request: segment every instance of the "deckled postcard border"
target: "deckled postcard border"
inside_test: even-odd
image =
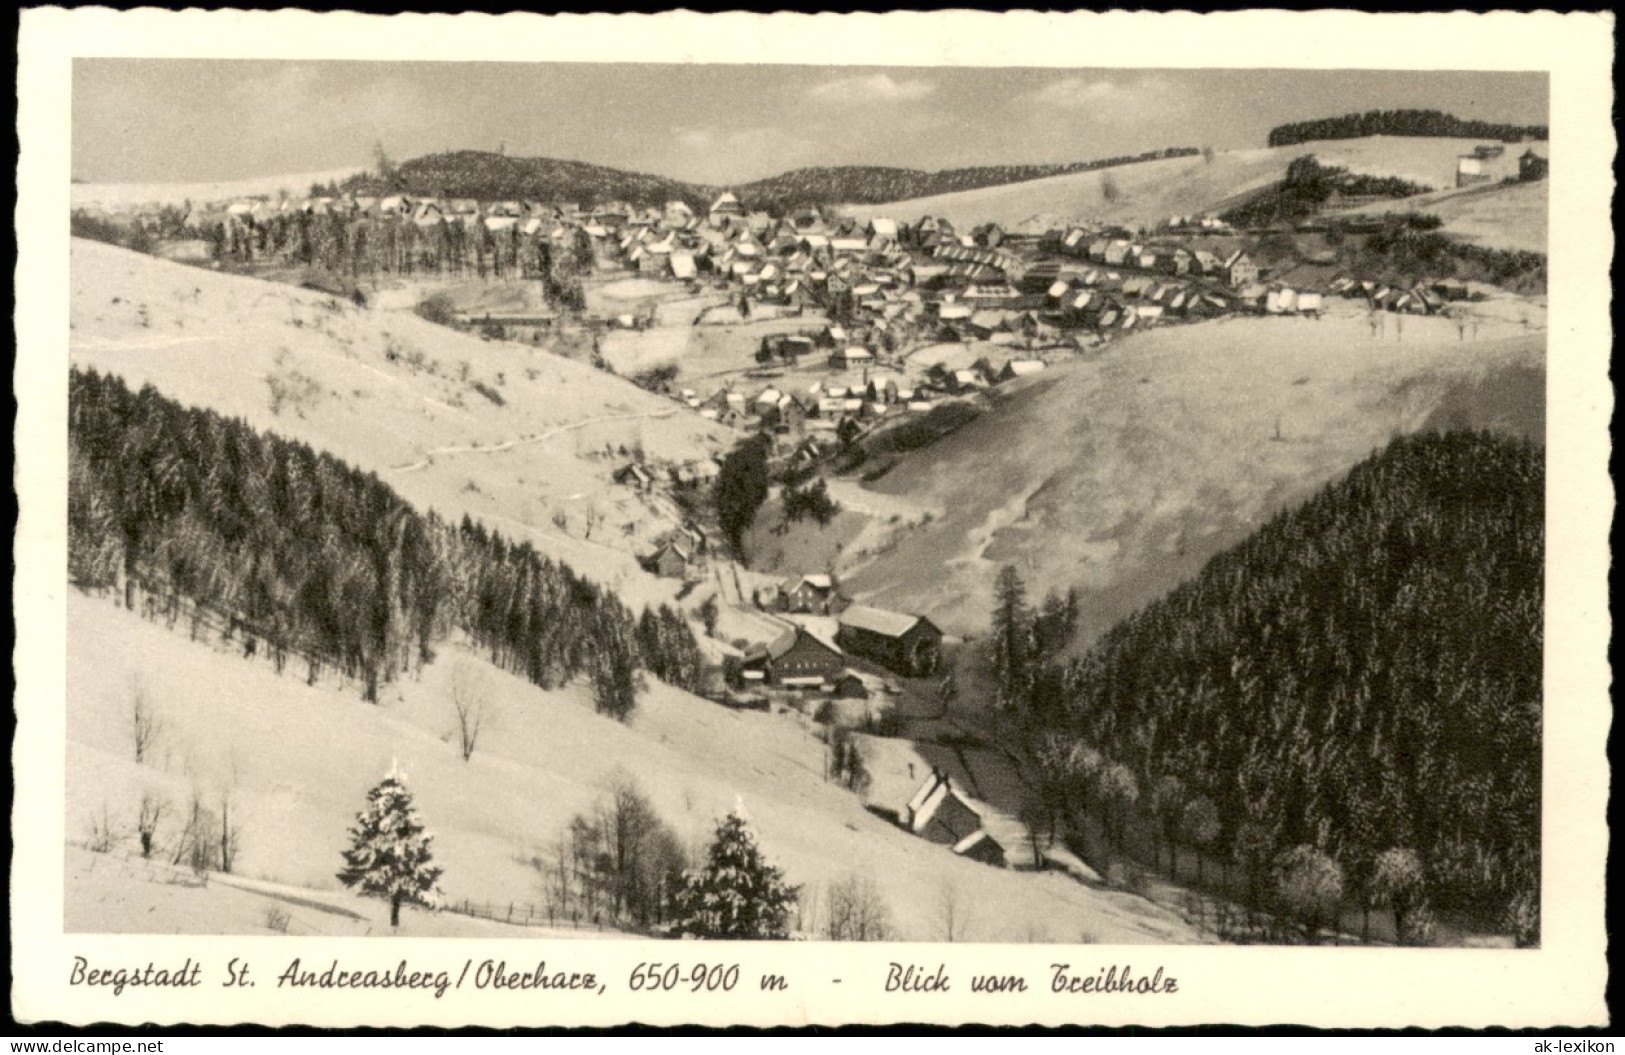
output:
[[[21,1021],[486,1026],[610,1025],[624,1023],[770,1026],[887,1022],[1136,1025],[1296,1023],[1324,1027],[1531,1027],[1604,1023],[1608,664],[1607,532],[1614,502],[1607,467],[1609,313],[1612,17],[1607,15],[1286,13],[1166,14],[915,13],[852,15],[453,16],[35,9],[23,12],[19,47],[16,485],[20,504],[14,589],[18,725],[13,750],[12,1011]],[[624,62],[763,62],[826,65],[915,65],[1444,69],[1549,70],[1551,97],[1549,401],[1543,946],[1537,950],[947,945],[540,943],[473,941],[63,935],[66,382],[71,57],[76,56]],[[454,968],[494,956],[580,965],[618,983],[606,997],[464,992],[438,1000],[420,993],[316,993],[218,987],[231,956],[274,964],[295,955]],[[881,983],[891,960],[1048,978],[1051,962],[1160,968],[1180,979],[1178,993],[1154,997],[1051,995],[885,994]],[[638,960],[738,961],[747,980],[782,973],[791,988],[717,998],[628,994],[623,979]],[[67,985],[74,954],[120,963],[190,957],[205,965],[208,986],[187,992],[92,991]]]

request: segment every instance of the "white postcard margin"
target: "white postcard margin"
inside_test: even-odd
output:
[[[953,1023],[1144,1025],[1296,1023],[1324,1027],[1530,1027],[1604,1024],[1607,737],[1610,719],[1607,533],[1614,503],[1607,467],[1609,316],[1612,16],[1603,14],[1124,13],[1066,14],[960,12],[848,15],[457,16],[31,9],[23,12],[19,42],[16,363],[16,713],[11,899],[13,1015],[25,1021],[356,1026],[489,1025]],[[931,65],[1544,70],[1550,74],[1552,147],[1548,359],[1548,495],[1544,790],[1543,943],[1539,950],[669,943],[623,943],[63,935],[66,382],[71,61],[75,56],[623,62],[760,62],[827,65]],[[603,997],[481,991],[450,994],[278,991],[269,980],[295,955],[311,962],[453,970],[488,959],[596,972],[609,986]],[[890,962],[1026,975],[1035,991],[1007,996],[885,993],[882,984]],[[634,965],[645,960],[740,963],[747,984],[724,996],[628,993],[625,979]],[[187,991],[92,990],[67,984],[74,955],[112,964],[200,962],[205,986]],[[1050,994],[1047,982],[1059,961],[1089,973],[1112,964],[1178,977],[1178,993],[1154,997]],[[233,956],[262,965],[259,989],[221,986]],[[788,989],[761,992],[761,975],[783,975]]]

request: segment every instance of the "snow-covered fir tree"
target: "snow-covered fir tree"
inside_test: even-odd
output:
[[[676,935],[710,939],[782,939],[788,937],[790,914],[797,901],[799,888],[785,884],[782,870],[768,863],[763,857],[741,805],[719,823],[704,868],[689,875],[678,899]]]
[[[357,815],[357,825],[350,830],[352,845],[343,852],[345,867],[336,877],[348,887],[357,888],[362,895],[384,899],[390,902],[390,926],[398,928],[401,906],[408,904],[436,908],[439,891],[436,885],[444,869],[433,865],[430,845],[433,839],[422,823],[397,765],[385,778],[368,793],[368,807]]]

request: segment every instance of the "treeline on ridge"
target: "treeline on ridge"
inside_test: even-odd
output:
[[[1192,156],[1200,152],[1196,147],[1172,147],[1138,154],[1068,163],[980,166],[943,170],[934,172],[882,166],[807,167],[743,185],[737,193],[745,206],[779,213],[798,206],[842,204],[878,204],[995,186],[1173,157]]]
[[[132,610],[143,593],[149,615],[189,619],[194,637],[212,620],[251,651],[263,644],[280,671],[291,656],[307,662],[311,682],[326,668],[360,683],[365,699],[377,701],[381,684],[432,659],[435,645],[459,629],[496,664],[547,689],[586,675],[598,710],[624,720],[635,706],[643,670],[683,689],[698,687],[703,658],[682,615],[665,605],[635,615],[614,595],[537,552],[529,543],[512,541],[465,518],[458,526],[415,510],[379,479],[303,444],[256,432],[242,421],[172,402],[149,385],[134,393],[117,377],[74,368],[69,376],[69,579],[92,593],[123,586],[123,602]]]
[[[547,158],[525,158],[483,151],[466,150],[424,156],[351,177],[334,189],[361,194],[403,193],[410,195],[457,198],[571,201],[588,207],[614,201],[655,208],[679,200],[703,212],[725,189],[581,162]],[[1172,147],[1130,155],[1069,163],[978,166],[932,172],[885,166],[829,166],[804,168],[731,187],[745,208],[782,213],[797,207],[845,203],[876,204],[1198,153],[1195,147]]]
[[[709,188],[676,180],[578,161],[539,157],[520,157],[486,151],[464,150],[427,155],[388,166],[385,172],[362,172],[339,184],[340,191],[361,194],[401,193],[427,197],[474,198],[483,201],[511,199],[522,200],[575,201],[587,206],[615,200],[649,207],[680,199],[699,209],[709,205],[714,196]]]
[[[1197,845],[1241,867],[1259,905],[1282,867],[1318,869],[1334,907],[1409,909],[1400,940],[1419,938],[1418,909],[1446,910],[1454,919],[1515,935],[1521,945],[1538,941],[1541,811],[1544,451],[1527,442],[1486,433],[1452,432],[1399,439],[1298,509],[1279,515],[1241,545],[1213,559],[1197,577],[1114,628],[1082,659],[1050,663],[1031,616],[1013,615],[1005,589],[994,622],[995,670],[1031,734],[1050,820],[1095,814],[1120,831],[1125,817],[1139,816],[1178,845],[1193,813],[1211,819]],[[1418,863],[1403,893],[1392,888],[1394,861]]]
[[[1506,123],[1462,119],[1436,110],[1420,109],[1394,109],[1351,113],[1340,116],[1289,123],[1272,128],[1267,141],[1270,147],[1288,146],[1311,141],[1359,138],[1374,136],[1438,137],[1488,139],[1512,142],[1526,137],[1543,141],[1548,139],[1548,125],[1522,126]]]

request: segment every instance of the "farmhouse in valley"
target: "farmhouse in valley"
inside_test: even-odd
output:
[[[760,653],[747,652],[747,666],[755,666],[763,671],[765,682],[787,688],[818,689],[839,676],[845,665],[845,657],[837,646],[804,627],[795,626],[769,644]]]
[[[822,615],[828,615],[838,602],[839,598],[831,576],[827,574],[806,574],[786,585],[781,595],[787,611]]]
[[[1243,287],[1257,282],[1260,276],[1258,265],[1243,251],[1238,250],[1224,263],[1229,283],[1233,287]]]
[[[907,676],[923,677],[934,673],[939,665],[942,631],[924,616],[908,615],[860,605],[851,605],[839,615],[837,644],[851,653],[868,658]]]
[[[904,812],[903,823],[913,833],[932,842],[948,846],[956,853],[998,867],[1005,867],[1006,859],[1003,848],[983,829],[981,815],[956,792],[947,773],[935,768],[909,802]]]
[[[698,556],[693,545],[678,537],[669,537],[658,545],[656,549],[641,561],[645,569],[662,577],[685,578],[691,568],[697,564]]]

